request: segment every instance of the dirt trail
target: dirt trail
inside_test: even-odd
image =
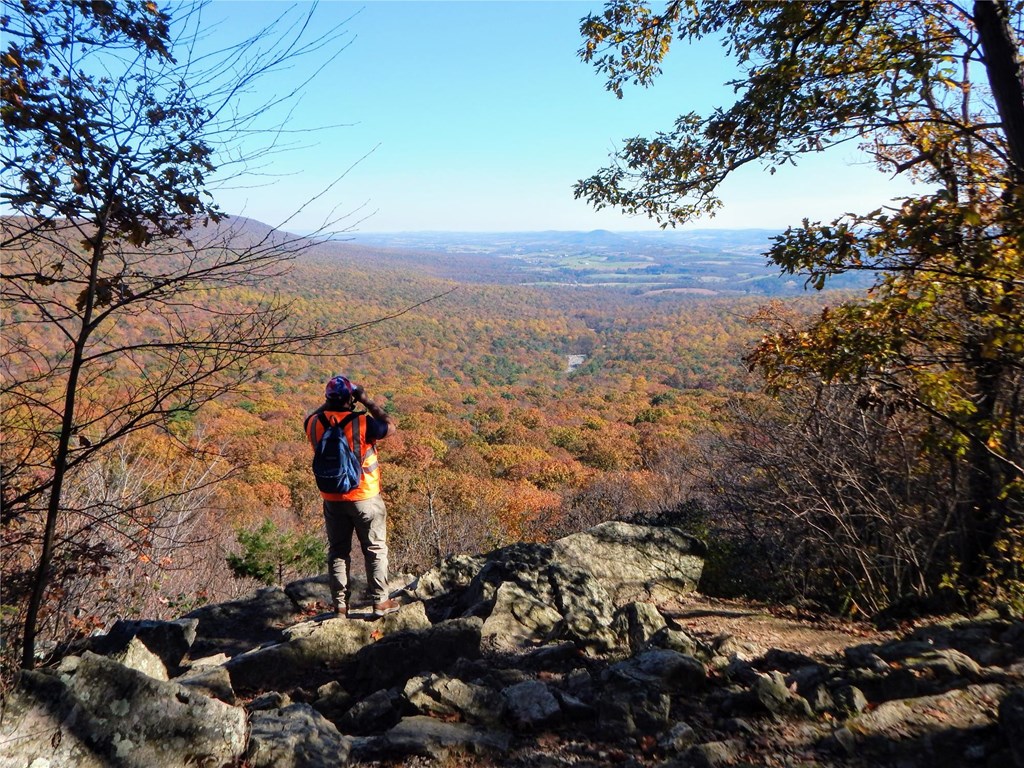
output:
[[[708,642],[723,635],[733,635],[737,641],[754,647],[762,653],[771,648],[793,651],[822,660],[854,645],[882,642],[895,637],[894,633],[882,632],[867,624],[843,621],[829,617],[800,616],[795,609],[737,600],[724,600],[694,594],[680,601],[659,606],[665,616],[693,638]]]

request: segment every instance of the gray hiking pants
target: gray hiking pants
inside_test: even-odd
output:
[[[349,605],[350,599],[351,545],[353,530],[357,535],[364,557],[370,596],[375,603],[384,602],[388,597],[388,549],[386,543],[386,508],[383,500],[379,495],[372,498],[358,501],[323,501],[325,525],[328,541],[328,576],[334,607],[339,608]]]

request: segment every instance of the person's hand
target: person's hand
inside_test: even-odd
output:
[[[359,385],[355,385],[352,394],[354,401],[362,403],[365,395],[365,391],[363,387]]]

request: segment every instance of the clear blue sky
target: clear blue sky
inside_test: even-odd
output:
[[[605,90],[602,77],[578,58],[580,18],[603,7],[600,2],[467,0],[442,2],[374,0],[358,3],[327,0],[318,7],[319,29],[352,17],[336,44],[348,46],[310,86],[288,125],[304,132],[305,147],[275,157],[271,173],[284,174],[263,186],[219,193],[223,209],[275,224],[369,152],[327,196],[288,224],[293,230],[313,229],[334,207],[374,214],[357,226],[363,232],[430,230],[494,231],[622,229],[656,229],[652,222],[610,210],[595,212],[585,202],[572,199],[571,185],[605,164],[611,151],[625,138],[668,129],[676,116],[691,109],[705,114],[716,104],[730,104],[731,88],[723,85],[735,71],[714,41],[674,48],[661,79],[651,89],[629,88],[621,101]],[[830,219],[849,210],[864,212],[906,191],[869,166],[852,146],[808,159],[771,177],[759,168],[746,169],[724,188],[725,208],[714,218],[694,223],[693,227],[785,227],[804,218]],[[290,4],[270,0],[215,0],[206,18],[220,21],[215,38],[228,40],[271,20]],[[319,133],[310,129],[329,123],[348,125]]]

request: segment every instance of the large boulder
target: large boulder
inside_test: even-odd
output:
[[[607,592],[616,607],[634,601],[655,602],[676,598],[694,591],[701,577],[706,549],[704,543],[674,527],[643,526],[613,521],[604,523],[588,530],[559,539],[551,545],[553,555],[561,561],[573,564],[591,574]]]
[[[188,766],[233,764],[242,754],[246,744],[246,719],[244,710],[198,694],[173,682],[160,681],[88,651],[78,660],[65,660],[60,673],[22,672],[14,689],[6,697],[0,722],[0,740],[5,746],[0,756],[1,768],[24,768],[28,766],[122,766],[126,768],[175,768]]]
[[[392,633],[361,649],[343,669],[346,687],[357,695],[364,695],[381,688],[402,687],[413,677],[430,672],[444,673],[462,661],[479,658],[482,620],[475,617],[451,620],[429,627]]]
[[[604,733],[618,737],[628,737],[640,733],[661,732],[670,725],[671,694],[691,692],[704,686],[706,675],[703,665],[694,658],[666,649],[653,649],[611,666],[601,675],[602,693],[599,704],[599,723]]]
[[[245,763],[252,768],[322,768],[346,764],[351,746],[351,739],[340,734],[335,726],[307,704],[297,703],[279,709],[259,710],[252,713],[250,726],[251,730]]]
[[[259,589],[253,596],[241,600],[204,606],[189,613],[185,618],[197,620],[196,637],[189,652],[192,659],[220,653],[233,656],[251,649],[258,645],[278,642],[283,639],[281,628],[301,619],[301,612],[284,590],[277,587]]]
[[[505,592],[505,598],[500,602],[499,612],[504,611],[510,601],[524,595],[531,599],[529,605],[545,605],[562,617],[553,636],[546,636],[547,640],[570,639],[582,646],[600,651],[615,647],[615,638],[609,627],[612,617],[612,606],[608,593],[587,571],[573,564],[559,561],[547,545],[519,543],[493,551],[487,555],[484,564],[463,590],[438,599],[452,616],[490,616],[499,604],[499,589]],[[534,610],[519,598],[521,605],[527,608],[519,614],[533,613],[533,617],[521,623],[530,632],[529,623],[536,623],[542,631],[553,617]],[[505,585],[511,585],[515,588],[511,593]]]
[[[399,611],[374,622],[341,618],[332,618],[321,621],[309,621],[290,627],[282,632],[282,642],[237,655],[226,663],[235,691],[267,690],[271,688],[286,687],[308,673],[322,672],[329,666],[336,666],[355,656],[360,650],[387,635],[413,629],[422,629],[430,626],[420,602],[403,606]]]

